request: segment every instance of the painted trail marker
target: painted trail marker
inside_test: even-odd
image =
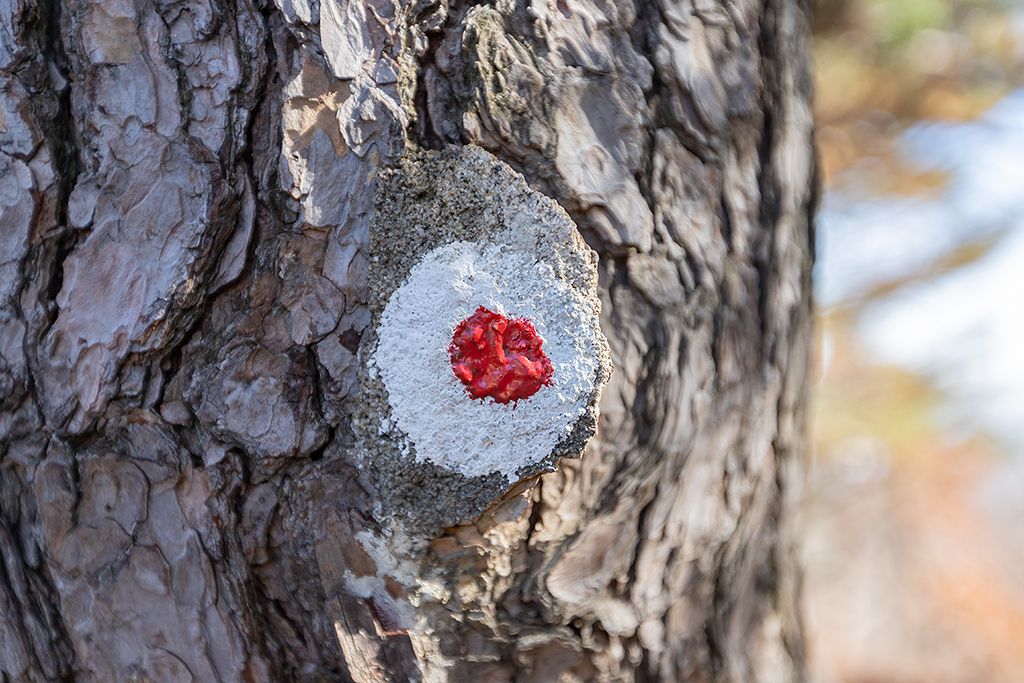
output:
[[[381,172],[371,227],[370,305],[375,317],[362,356],[364,396],[357,432],[388,514],[408,516],[423,526],[447,525],[474,517],[519,481],[554,467],[559,457],[578,457],[596,430],[598,398],[611,370],[607,343],[599,328],[596,255],[582,240],[570,218],[555,202],[529,188],[524,179],[484,150],[472,147],[409,157],[399,167]]]
[[[531,397],[544,387],[553,385],[553,367],[543,349],[543,341],[529,318],[508,318],[481,305],[472,314],[457,325],[448,350],[454,375],[461,381],[472,398],[484,400],[489,398],[500,404],[517,403]]]

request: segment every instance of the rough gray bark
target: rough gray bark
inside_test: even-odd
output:
[[[516,1],[378,0],[1,0],[0,5],[0,671],[6,681],[791,681],[803,676],[793,529],[801,479],[809,350],[814,177],[806,52],[807,7],[783,0]],[[378,172],[408,150],[474,143],[492,152],[565,207],[600,258],[602,317],[616,369],[601,405],[599,432],[585,456],[515,486],[485,513],[425,539],[401,536],[375,503],[379,483],[359,458],[352,419],[359,388],[357,355],[368,324],[369,227]]]

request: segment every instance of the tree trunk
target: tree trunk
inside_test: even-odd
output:
[[[0,628],[2,681],[791,681],[803,678],[794,529],[802,475],[810,342],[815,187],[806,49],[807,7],[783,0],[626,0],[502,0],[489,4],[425,0],[5,0],[0,3]],[[614,371],[601,399],[598,432],[581,459],[563,458],[550,473],[503,480],[472,501],[462,489],[400,487],[367,453],[365,361],[378,319],[372,275],[380,257],[405,258],[370,229],[390,200],[380,189],[391,168],[481,146],[565,208],[598,256],[598,293]],[[402,498],[419,490],[442,512],[423,523],[403,521]]]

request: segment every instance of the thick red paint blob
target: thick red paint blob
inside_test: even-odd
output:
[[[533,396],[542,386],[550,386],[554,368],[541,348],[542,341],[531,322],[527,318],[511,319],[480,306],[476,311],[457,326],[449,350],[454,375],[461,380],[473,398],[492,397],[496,403],[506,404]]]

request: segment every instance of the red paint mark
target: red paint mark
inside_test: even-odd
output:
[[[543,386],[550,386],[554,368],[542,349],[542,341],[530,320],[525,318],[511,319],[480,306],[475,312],[456,327],[449,350],[453,373],[463,382],[473,399],[491,397],[498,403],[505,404],[531,397]]]

